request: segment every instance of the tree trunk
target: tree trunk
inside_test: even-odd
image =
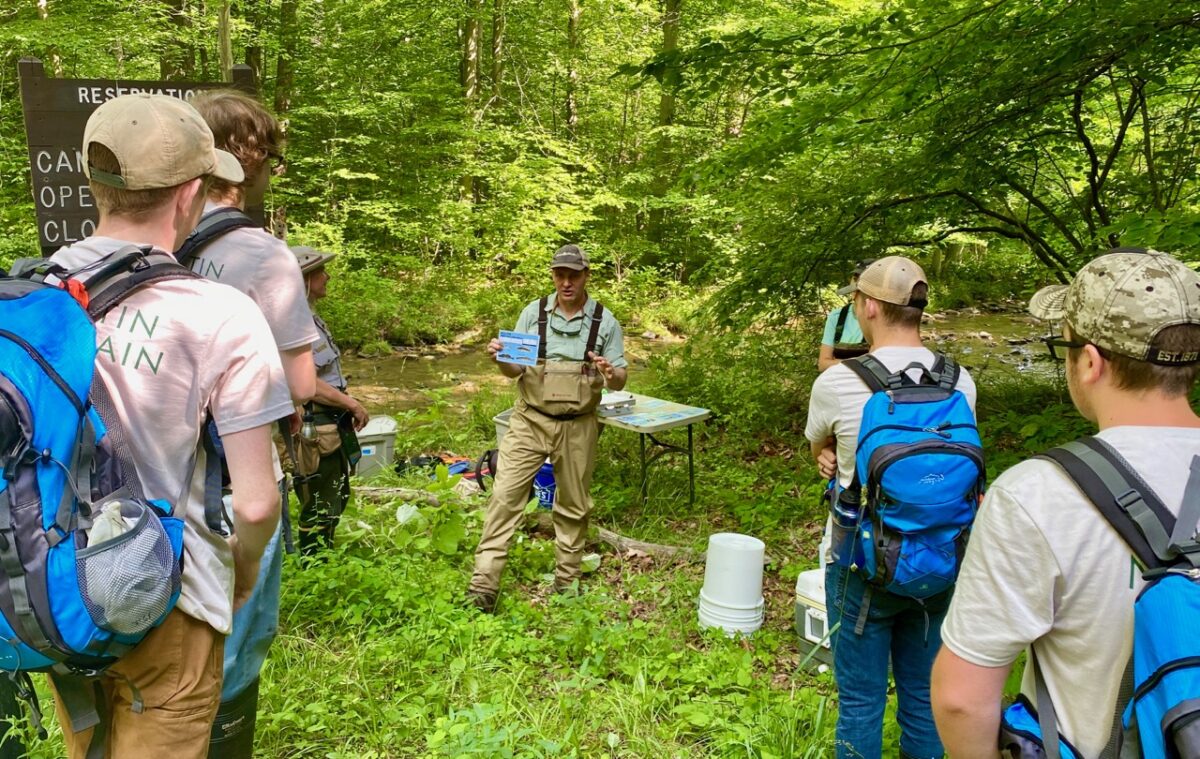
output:
[[[464,96],[470,108],[475,109],[479,94],[480,54],[481,33],[480,18],[483,0],[467,0],[466,8],[467,12],[464,29],[463,65],[464,69]]]
[[[282,0],[280,5],[279,28],[279,53],[276,65],[276,86],[274,104],[275,115],[279,121],[282,133],[286,137],[288,131],[289,121],[288,117],[293,93],[294,77],[294,66],[293,61],[296,49],[297,30],[297,0]],[[272,208],[272,231],[278,237],[286,240],[287,220],[287,209],[285,204],[281,203]],[[286,149],[275,171],[275,177],[286,175],[288,167]]]
[[[61,56],[58,52],[57,46],[51,45],[48,49],[51,64],[51,68],[55,77],[61,77],[64,75],[63,64]],[[40,19],[44,21],[48,20],[49,11],[48,4],[48,0],[38,0],[37,6]]]
[[[295,56],[297,31],[297,0],[282,0],[280,5],[279,38],[280,52],[277,60],[274,108],[276,115],[284,125],[286,132],[286,116],[289,110],[293,93],[294,75],[294,65],[293,60]]]
[[[220,8],[218,20],[218,47],[220,66],[220,77],[222,81],[231,81],[233,64],[232,47],[232,38],[230,8],[230,0],[223,0]]]
[[[195,49],[188,40],[191,21],[188,13],[186,0],[164,0],[169,9],[169,18],[173,31],[172,39],[163,50],[160,56],[160,79],[167,80],[183,78],[192,79],[195,74]]]
[[[480,90],[480,76],[481,64],[480,57],[481,32],[480,17],[483,6],[483,0],[466,0],[466,15],[463,26],[462,68],[463,74],[464,98],[473,126],[478,124],[480,114],[478,105]],[[460,176],[459,201],[473,204],[477,201],[478,191],[475,177],[469,174]]]
[[[579,80],[578,63],[577,59],[579,47],[579,25],[581,17],[583,0],[567,0],[569,9],[567,42],[568,46],[568,67],[566,84],[565,113],[566,127],[569,137],[574,138],[576,134],[579,119],[577,97],[577,88]]]
[[[243,0],[243,15],[248,26],[252,31],[252,36],[245,48],[245,64],[252,68],[256,82],[262,82],[263,66],[262,29],[266,20],[261,0]]]
[[[493,4],[491,66],[492,90],[492,101],[496,103],[501,102],[503,95],[502,87],[504,71],[504,39],[506,24],[504,0],[494,0]]]
[[[674,123],[676,106],[675,91],[679,83],[679,67],[672,63],[664,72],[659,107],[659,126],[668,126]],[[663,41],[661,52],[665,54],[675,51],[678,47],[678,38],[682,0],[664,0],[662,19]]]
[[[658,122],[660,130],[653,154],[654,177],[651,190],[654,197],[662,198],[667,195],[672,183],[672,147],[670,133],[665,129],[673,124],[676,114],[676,103],[675,90],[679,81],[678,65],[669,65],[664,72],[659,105]],[[660,52],[665,54],[677,50],[682,0],[663,0],[662,26],[663,30],[663,42]],[[656,204],[649,210],[647,236],[654,243],[663,243],[668,211],[660,204]],[[657,263],[660,257],[656,254],[650,263]]]

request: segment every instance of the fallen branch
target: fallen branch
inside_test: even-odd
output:
[[[658,558],[666,558],[687,561],[695,561],[702,560],[703,556],[697,552],[689,548],[652,543],[632,539],[603,528],[598,528],[598,536],[600,541],[613,547],[622,554],[633,552],[638,552]]]
[[[622,555],[634,552],[657,558],[688,561],[703,560],[703,555],[689,548],[646,542],[627,537],[603,528],[597,528],[597,537],[599,541],[612,547]],[[387,500],[418,501],[433,506],[440,506],[441,502],[437,495],[423,490],[408,488],[359,486],[354,488],[354,492],[360,497],[369,500]],[[539,529],[553,533],[552,515],[547,512],[538,512],[537,519]]]
[[[407,488],[381,487],[368,487],[360,486],[354,488],[354,493],[360,497],[370,500],[388,500],[419,501],[431,506],[440,506],[441,502],[437,495],[423,490]]]
[[[690,561],[702,560],[703,556],[689,548],[646,542],[627,537],[598,526],[596,537],[599,541],[612,547],[622,556],[632,553],[663,559]],[[547,512],[539,512],[537,516],[538,529],[552,534],[554,530],[552,514]]]

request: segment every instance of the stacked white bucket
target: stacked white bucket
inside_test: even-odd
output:
[[[762,627],[764,604],[762,593],[762,579],[765,544],[760,540],[750,536],[732,533],[719,533],[710,536],[706,560],[704,585],[699,595],[699,621],[702,627],[720,627],[728,634],[750,634]]]

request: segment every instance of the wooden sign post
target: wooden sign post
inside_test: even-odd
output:
[[[233,67],[233,82],[172,82],[53,78],[45,76],[41,60],[23,57],[18,64],[21,93],[32,177],[32,188],[37,217],[39,240],[44,255],[49,255],[59,248],[81,240],[94,232],[98,215],[83,170],[82,140],[86,121],[97,107],[108,100],[126,94],[148,92],[189,100],[200,90],[234,87],[255,96],[257,91],[253,70],[247,65]],[[260,224],[263,219],[262,208],[246,210]]]

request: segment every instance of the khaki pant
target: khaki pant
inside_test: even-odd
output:
[[[557,420],[544,416],[519,400],[499,451],[498,472],[487,510],[482,536],[476,553],[474,573],[470,585],[470,590],[494,593],[498,590],[509,546],[529,499],[534,478],[548,455],[553,465],[556,484],[556,498],[553,513],[556,561],[555,584],[560,587],[568,585],[579,576],[592,500],[589,491],[593,472],[599,423],[595,413],[568,420]]]
[[[207,759],[211,729],[220,701],[222,680],[224,637],[210,626],[176,609],[133,650],[110,668],[110,672],[124,676],[139,689],[145,708],[143,714],[132,713],[130,688],[121,678],[109,676],[101,679],[109,728],[105,756],[114,759]],[[92,736],[93,728],[73,733],[63,704],[56,691],[55,704],[70,759],[84,759]]]

